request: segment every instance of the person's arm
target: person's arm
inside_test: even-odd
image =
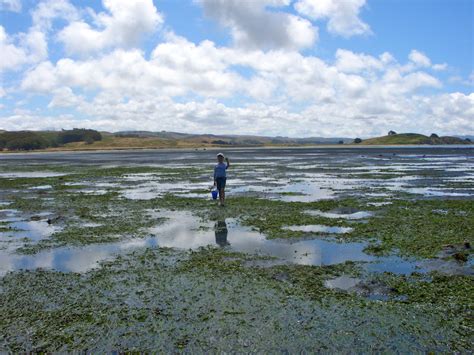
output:
[[[226,158],[226,162],[227,164],[226,168],[227,170],[230,166],[230,163],[228,158]]]
[[[216,170],[214,167],[214,176],[213,174],[214,180],[214,186],[216,186]]]

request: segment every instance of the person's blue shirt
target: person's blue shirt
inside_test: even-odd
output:
[[[226,177],[226,170],[228,167],[228,165],[223,162],[217,164],[214,169],[214,179],[224,177]]]

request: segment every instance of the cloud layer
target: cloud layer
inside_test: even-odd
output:
[[[384,133],[389,130],[453,133],[473,133],[474,94],[443,92],[443,82],[436,74],[446,69],[446,63],[435,63],[421,51],[414,49],[401,62],[388,52],[372,55],[339,48],[331,58],[325,60],[313,54],[306,54],[301,50],[313,46],[318,38],[318,20],[326,21],[328,31],[334,35],[347,37],[370,34],[370,27],[359,18],[366,0],[333,1],[289,0],[256,0],[252,2],[228,0],[198,0],[205,15],[230,31],[231,40],[227,46],[206,40],[196,43],[176,34],[166,25],[165,16],[151,1],[103,0],[103,12],[74,7],[68,0],[50,0],[40,3],[31,13],[32,25],[28,32],[10,35],[0,26],[1,73],[18,73],[19,79],[0,89],[0,96],[7,99],[15,95],[29,97],[38,96],[48,101],[42,110],[23,107],[21,99],[8,114],[0,114],[0,129],[24,129],[67,128],[81,126],[111,131],[136,129],[302,136],[366,136]],[[64,56],[53,60],[48,53],[50,43],[60,43],[64,51]],[[142,48],[144,38],[154,38],[155,45],[148,52]]]

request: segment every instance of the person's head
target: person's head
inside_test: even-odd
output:
[[[220,163],[224,162],[224,155],[222,153],[218,153],[217,156],[217,161]]]

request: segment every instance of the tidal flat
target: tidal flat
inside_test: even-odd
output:
[[[228,149],[223,151],[230,159],[226,207],[218,207],[209,192],[217,150],[179,150],[41,153],[0,155],[0,352],[55,351],[272,352],[473,352],[474,266],[472,248],[474,241],[474,151],[471,147],[304,148]]]

